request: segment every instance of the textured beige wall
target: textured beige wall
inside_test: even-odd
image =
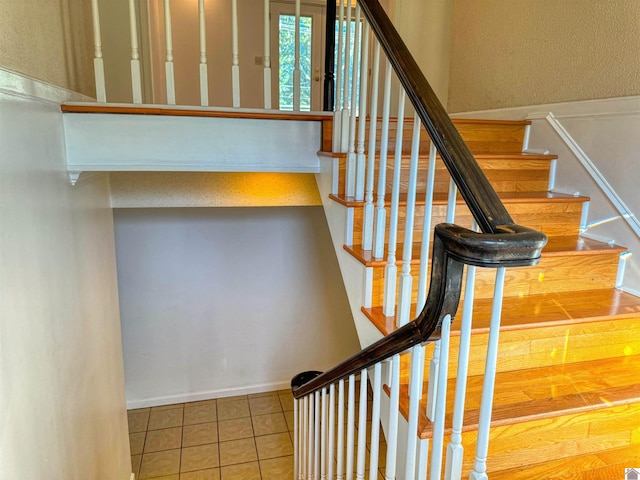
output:
[[[86,0],[51,0],[47,1],[29,0],[0,0],[0,65],[13,70],[61,87],[93,97],[95,93],[92,58],[93,48],[90,2]]]
[[[449,98],[449,111],[454,112],[633,95],[640,94],[640,0],[455,0]]]

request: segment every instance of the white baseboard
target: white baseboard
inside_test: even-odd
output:
[[[68,90],[63,88],[8,69],[0,67],[0,93],[59,104],[66,102],[77,101],[85,101],[92,102],[91,98],[79,93]]]
[[[257,385],[208,391],[164,396],[150,398],[137,400],[127,400],[127,409],[132,409],[175,404],[235,396],[246,395],[281,390],[290,389],[290,381],[283,381]]]

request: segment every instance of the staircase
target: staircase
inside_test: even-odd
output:
[[[457,128],[516,223],[542,231],[549,239],[538,266],[507,268],[487,468],[491,479],[558,478],[587,479],[624,478],[624,467],[640,466],[640,336],[640,299],[615,289],[616,277],[624,247],[603,243],[579,236],[581,213],[589,198],[547,192],[550,162],[557,156],[521,153],[527,122],[453,120]],[[469,367],[462,442],[466,454],[463,466],[463,478],[467,478],[472,468],[476,437],[493,292],[494,269],[477,269]],[[345,195],[346,154],[325,152],[321,155],[339,159],[336,190],[330,199],[352,213],[353,221],[344,249],[373,274],[370,289],[371,306],[362,306],[362,312],[384,336],[396,330],[396,317],[383,314],[384,279],[387,254],[378,259],[362,245],[362,221],[365,204]],[[450,177],[438,157],[433,204],[433,225],[445,221]],[[423,131],[419,157],[416,220],[424,218],[425,179],[428,166],[429,140]],[[454,391],[463,304],[452,325],[448,392]],[[409,355],[401,355],[400,412],[406,420],[409,414]],[[418,421],[418,435],[423,439],[432,438],[433,424],[426,418],[428,386],[425,382]],[[454,223],[471,228],[471,216],[463,201],[458,197]],[[404,218],[409,175],[408,166],[401,171],[400,218]],[[419,241],[413,243],[412,271],[418,268],[421,245]],[[413,282],[411,318],[416,316],[417,281]],[[413,119],[405,119],[403,139],[411,138]],[[445,419],[445,445],[450,439],[451,414]],[[414,226],[414,239],[422,238],[422,220]],[[396,129],[391,121],[389,145],[395,144]],[[394,166],[390,155],[386,178],[392,179]],[[451,413],[454,400],[451,392],[447,398],[447,411]],[[433,357],[434,343],[426,348],[426,359]],[[403,233],[399,232],[397,252],[402,252]],[[424,379],[429,378],[429,362],[425,362]]]

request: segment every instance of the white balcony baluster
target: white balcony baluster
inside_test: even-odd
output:
[[[301,11],[300,0],[295,0],[295,47],[294,60],[293,83],[293,111],[300,111],[301,86],[300,81],[301,81],[300,70],[300,50],[301,46],[300,37],[300,21]]]
[[[309,415],[308,417],[309,409],[309,396],[305,396],[302,403],[303,403],[302,407],[303,411],[301,416],[302,420],[301,442],[302,446],[301,451],[302,467],[301,471],[302,475],[301,478],[304,480],[307,476],[307,472],[309,471],[308,454],[308,437]]]
[[[400,379],[400,356],[397,354],[392,357],[390,371],[391,369],[391,378],[390,387],[391,391],[389,405],[389,418],[388,427],[387,450],[385,473],[385,480],[395,480],[396,476],[396,471],[398,431],[399,401]]]
[[[327,475],[328,479],[333,480],[334,478],[334,467],[335,443],[335,410],[336,406],[335,389],[335,385],[331,384],[329,391],[329,407],[328,430],[329,428],[327,446],[328,456]]]
[[[360,43],[360,35],[361,31],[359,27],[361,10],[359,6],[356,6],[355,23],[353,61],[353,77],[351,83],[350,110],[349,130],[346,181],[346,195],[351,197],[355,196],[356,182],[357,184],[356,176],[357,162],[355,150],[356,136],[356,127],[359,110],[357,102],[357,77],[356,73],[359,67],[361,54]]]
[[[207,54],[206,49],[206,22],[204,0],[199,0],[198,8],[199,18],[199,28],[200,50],[200,62],[199,66],[200,80],[200,90],[201,106],[209,106],[208,85]]]
[[[397,124],[395,153],[394,160],[394,171],[392,189],[391,207],[387,250],[387,261],[385,269],[384,299],[383,306],[384,315],[391,316],[395,314],[395,310],[397,275],[396,255],[399,209],[400,181],[401,177],[402,159],[402,148],[404,117],[405,99],[406,95],[404,89],[400,89],[399,95]]]
[[[299,480],[301,477],[301,472],[300,461],[299,461],[301,449],[299,427],[300,429],[299,410],[301,401],[294,398],[294,436],[293,443],[295,451],[294,460],[294,479]]]
[[[140,66],[138,40],[138,32],[136,16],[136,9],[135,0],[129,0],[130,37],[131,39],[131,67],[132,89],[132,98],[134,104],[142,104],[142,91]]]
[[[106,95],[105,78],[100,26],[100,20],[98,4],[98,0],[91,0],[93,28],[94,44],[94,71],[96,87],[96,98],[98,102],[106,102]]]
[[[266,109],[272,109],[271,96],[271,65],[270,34],[270,0],[264,0],[263,4],[264,16],[264,54],[263,63],[264,67],[263,76],[263,85],[264,107]]]
[[[416,461],[417,441],[419,406],[422,396],[422,385],[424,366],[424,347],[421,345],[417,345],[412,348],[411,355],[409,398],[410,405],[409,406],[405,472],[405,480],[414,480],[416,471]],[[425,480],[421,478],[418,480]]]
[[[165,68],[167,104],[172,105],[176,105],[175,90],[175,84],[173,56],[172,27],[170,0],[164,0],[165,28],[166,56]]]
[[[320,392],[316,390],[315,394],[314,421],[314,454],[313,465],[314,465],[312,478],[316,480],[320,477],[320,436],[320,419],[321,415],[320,406]]]
[[[353,480],[354,466],[354,449],[355,437],[354,433],[355,427],[355,375],[350,375],[348,385],[348,395],[347,418],[347,433],[346,456],[346,480]]]
[[[373,239],[374,197],[373,193],[375,176],[376,144],[377,128],[378,95],[380,56],[380,43],[374,38],[375,45],[374,49],[373,58],[371,102],[369,121],[369,132],[368,159],[366,171],[366,188],[364,213],[363,230],[363,248],[366,250],[372,250],[373,246]]]
[[[350,123],[349,98],[349,90],[351,85],[350,81],[351,73],[351,22],[351,0],[346,0],[346,14],[345,18],[346,26],[346,33],[344,43],[345,56],[344,69],[344,79],[342,105],[341,132],[341,141],[340,152],[348,152],[349,127]]]
[[[428,266],[430,251],[430,241],[432,218],[434,186],[436,166],[436,149],[432,142],[430,146],[425,200],[422,241],[421,244],[419,280],[417,296],[417,304],[416,313],[421,312],[426,302],[429,276],[428,275]]]
[[[358,433],[356,473],[356,480],[364,480],[365,470],[366,438],[367,418],[367,405],[368,399],[367,394],[368,390],[367,377],[367,370],[362,368],[360,376],[360,389],[359,402],[358,425]]]
[[[380,399],[382,391],[382,366],[380,361],[374,365],[373,384],[372,383],[373,394],[371,428],[371,436],[370,455],[369,472],[374,472],[371,474],[373,478],[377,478],[377,474],[379,462],[379,450],[380,428]]]
[[[327,449],[327,389],[323,387],[321,397],[321,420],[320,451],[320,476],[321,480],[326,480],[327,476],[326,470],[327,456],[328,456]]]
[[[369,25],[366,21],[363,28],[361,45],[362,45],[360,57],[361,58],[360,81],[360,100],[358,130],[356,172],[356,189],[355,196],[357,201],[364,200],[366,154],[365,153],[366,118],[368,87],[369,53],[369,42],[370,32]],[[357,20],[359,17],[359,10],[357,16]]]
[[[239,60],[238,28],[238,21],[237,0],[232,0],[232,104],[234,108],[240,108],[240,83]]]
[[[342,129],[341,125],[342,111],[342,95],[343,89],[342,85],[343,81],[344,55],[344,36],[343,32],[344,26],[344,0],[339,0],[338,19],[338,37],[337,68],[337,75],[335,87],[335,92],[336,96],[335,100],[333,122],[333,139],[332,148],[333,152],[337,152],[341,151],[341,137]]]
[[[337,480],[342,480],[344,477],[344,439],[345,441],[344,433],[344,411],[345,407],[344,400],[344,380],[339,380],[338,397],[338,420],[337,443],[337,451],[336,470]]]

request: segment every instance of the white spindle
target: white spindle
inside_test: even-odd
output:
[[[313,463],[314,467],[313,472],[313,479],[317,480],[320,475],[320,436],[320,420],[321,416],[320,403],[320,392],[316,390],[315,394],[314,423],[314,458]]]
[[[457,187],[455,183],[451,177],[449,186],[448,199],[446,221],[448,223],[454,223],[455,217],[456,203],[457,191]]]
[[[427,397],[426,414],[427,418],[433,422],[436,416],[436,407],[437,401],[436,401],[438,385],[439,371],[441,351],[441,341],[439,340],[434,343],[434,349],[433,356],[430,362],[429,370],[428,387]]]
[[[409,180],[407,195],[407,202],[405,220],[405,230],[402,267],[399,285],[399,291],[397,321],[397,326],[402,326],[409,322],[413,279],[411,275],[411,267],[414,223],[416,199],[417,177],[419,160],[420,134],[421,123],[417,114],[415,114],[412,141]]]
[[[201,106],[209,106],[208,89],[208,74],[207,65],[206,42],[205,8],[204,4],[204,0],[199,0],[198,10],[199,14],[199,27],[200,49],[200,62],[199,66],[200,80],[200,88]]]
[[[335,400],[335,384],[331,384],[329,392],[329,416],[328,423],[329,429],[327,446],[328,456],[328,460],[327,475],[328,479],[333,480],[334,476],[334,461],[333,461],[335,453],[334,449],[335,443],[335,407],[336,409]]]
[[[264,78],[263,82],[264,88],[263,92],[264,98],[264,109],[272,109],[271,98],[271,62],[270,39],[270,0],[264,0],[263,4],[264,6],[264,56],[263,60],[264,70]]]
[[[356,470],[356,476],[357,480],[364,480],[365,471],[366,447],[367,408],[368,397],[367,396],[368,389],[367,378],[367,369],[361,369],[360,386],[359,407],[358,420],[358,444]]]
[[[234,108],[240,108],[240,88],[239,55],[238,32],[238,21],[237,0],[232,0],[232,104]]]
[[[476,455],[473,469],[470,475],[470,480],[487,480],[486,463],[488,448],[496,370],[500,322],[501,320],[503,292],[504,287],[505,267],[497,268],[492,308],[484,378],[481,400],[476,447]]]
[[[350,119],[349,102],[350,76],[351,72],[351,0],[346,0],[346,15],[345,19],[346,23],[346,32],[344,44],[345,55],[344,72],[344,79],[342,105],[341,134],[341,145],[340,152],[348,152],[349,126]]]
[[[314,467],[315,451],[315,416],[314,401],[315,395],[310,393],[309,398],[309,415],[308,422],[309,420],[308,441],[308,463],[307,476],[308,480],[312,480],[315,466]]]
[[[373,383],[372,387],[373,391],[371,430],[371,434],[370,457],[369,470],[377,480],[377,474],[379,462],[380,416],[380,401],[382,386],[382,366],[380,361],[374,365]]]
[[[388,242],[387,249],[387,261],[385,269],[385,279],[383,309],[384,315],[391,316],[395,314],[395,308],[397,277],[396,253],[398,225],[400,185],[402,162],[402,150],[405,98],[405,91],[401,88],[399,94],[398,111],[395,152],[394,161],[394,171],[392,187],[392,192]]]
[[[338,421],[337,444],[337,461],[336,468],[337,480],[342,480],[344,477],[344,409],[345,406],[344,401],[344,380],[339,380],[338,397]]]
[[[346,196],[355,196],[357,163],[355,150],[356,136],[356,125],[359,114],[357,101],[357,78],[356,73],[359,67],[361,53],[360,44],[360,28],[358,28],[360,23],[360,7],[359,4],[356,8],[354,40],[353,63],[353,76],[351,84],[350,110],[349,133],[346,180]]]
[[[381,132],[380,155],[378,178],[378,184],[376,212],[374,228],[373,251],[374,258],[382,258],[384,254],[384,243],[386,223],[386,215],[385,200],[388,147],[389,121],[390,111],[391,75],[391,64],[387,59],[385,73],[385,81],[383,97],[383,107]]]
[[[131,41],[131,70],[133,103],[138,104],[142,103],[142,92],[140,66],[139,55],[138,38],[135,0],[129,0],[130,35]]]
[[[405,480],[414,480],[416,471],[416,460],[418,421],[419,408],[422,395],[422,386],[424,366],[424,347],[421,345],[417,345],[412,348],[411,357],[409,396],[410,405],[409,406],[405,472]],[[418,480],[424,480],[422,477]]]
[[[429,439],[421,439],[419,442],[418,465],[416,474],[418,479],[427,479],[428,463],[428,459]]]
[[[347,480],[352,480],[354,471],[354,448],[355,438],[354,434],[355,426],[355,375],[349,375],[348,392],[347,423],[347,424],[346,467],[346,476]]]
[[[326,480],[327,476],[326,471],[326,465],[328,453],[326,448],[327,446],[327,392],[326,388],[323,387],[321,397],[321,418],[320,459],[320,476],[321,480]],[[330,449],[331,455],[332,453]]]
[[[373,197],[376,151],[377,121],[379,72],[380,56],[380,43],[374,38],[375,45],[373,57],[372,82],[369,134],[368,161],[366,172],[366,189],[363,228],[363,248],[366,250],[372,250],[373,244],[373,226],[374,210]]]
[[[342,113],[341,109],[343,75],[344,61],[343,52],[344,36],[343,32],[344,24],[344,0],[339,0],[338,27],[338,42],[337,65],[337,77],[335,87],[335,96],[336,94],[334,109],[333,132],[333,142],[332,149],[335,153],[341,151],[341,136],[342,130],[341,123]]]
[[[365,173],[366,156],[365,152],[366,116],[368,88],[369,52],[369,24],[365,20],[360,58],[361,56],[360,85],[360,98],[358,132],[357,151],[357,169],[355,195],[357,201],[364,201]],[[360,17],[360,10],[358,6],[357,19]],[[360,25],[358,20],[357,25]]]
[[[394,480],[396,477],[396,463],[397,451],[398,429],[399,401],[400,379],[400,356],[397,354],[392,357],[391,364],[391,378],[390,386],[391,390],[389,406],[389,419],[388,426],[387,451],[385,473],[385,480]]]
[[[106,90],[105,83],[104,64],[102,50],[100,25],[100,21],[98,4],[98,0],[91,0],[94,41],[94,71],[96,87],[96,98],[98,102],[106,102]]]
[[[294,436],[293,443],[295,451],[294,460],[294,479],[300,479],[301,477],[300,461],[299,460],[302,450],[300,444],[299,423],[299,415],[300,401],[294,398]]]
[[[438,375],[438,382],[436,404],[436,417],[434,421],[432,443],[432,448],[430,478],[435,479],[439,479],[441,474],[442,466],[442,456],[444,441],[445,418],[446,412],[446,398],[448,374],[448,363],[450,339],[451,318],[448,314],[443,320],[441,334],[441,341],[440,365]]]
[[[302,446],[301,450],[302,468],[301,472],[302,474],[301,478],[306,480],[307,472],[309,471],[308,454],[308,437],[309,415],[308,417],[309,409],[309,397],[308,395],[304,397],[302,408],[303,408],[302,416],[302,423],[301,442]]]
[[[295,46],[293,80],[293,111],[299,111],[300,109],[301,86],[300,83],[301,76],[300,71],[300,0],[295,0]]]
[[[166,84],[167,104],[172,105],[176,104],[175,93],[175,87],[174,68],[173,57],[172,34],[172,25],[170,4],[170,0],[164,0],[165,26],[166,56],[165,68]]]
[[[463,448],[462,443],[462,432],[466,391],[466,385],[468,374],[468,364],[469,360],[474,294],[476,267],[469,265],[467,271],[460,337],[454,406],[453,413],[451,438],[447,448],[445,471],[445,478],[453,480],[460,480],[462,475]]]
[[[435,146],[431,142],[429,154],[429,162],[427,176],[427,183],[426,188],[422,240],[421,245],[419,278],[416,313],[421,312],[426,302],[427,290],[429,277],[428,276],[428,263],[430,252],[430,241],[432,217],[433,201],[434,186],[436,166],[436,151]]]

